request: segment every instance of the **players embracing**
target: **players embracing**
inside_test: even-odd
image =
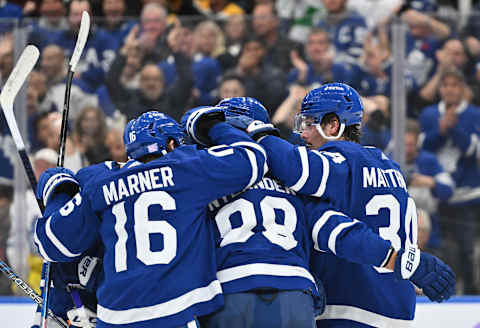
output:
[[[36,227],[36,241],[42,255],[48,260],[63,262],[77,262],[88,248],[101,240],[105,248],[102,273],[97,292],[97,327],[194,327],[201,323],[202,327],[314,327],[314,315],[320,315],[317,325],[323,327],[407,326],[413,319],[415,303],[412,281],[432,300],[441,301],[453,295],[455,278],[450,269],[437,258],[419,251],[416,245],[416,211],[414,202],[409,197],[398,166],[376,149],[362,147],[355,143],[363,109],[357,92],[345,84],[328,84],[307,94],[297,121],[310,148],[294,146],[280,139],[263,106],[252,98],[234,98],[223,101],[216,107],[201,108],[190,111],[185,119],[185,131],[199,146],[183,146],[183,133],[176,122],[160,113],[149,112],[130,122],[125,129],[124,138],[130,160],[126,163],[106,162],[83,169],[76,175],[62,168],[48,170],[40,180],[38,194],[48,207]]]

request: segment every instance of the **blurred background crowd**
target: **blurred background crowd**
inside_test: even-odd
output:
[[[247,96],[258,98],[270,111],[273,123],[279,127],[283,137],[293,142],[302,142],[292,131],[293,120],[307,91],[326,82],[345,82],[356,88],[363,97],[365,108],[362,143],[381,148],[388,155],[395,150],[392,138],[392,80],[395,46],[392,36],[392,23],[405,26],[403,85],[406,90],[406,122],[402,142],[405,152],[404,172],[407,178],[409,190],[419,209],[419,246],[439,256],[454,268],[460,280],[457,292],[461,294],[478,294],[480,285],[480,167],[480,36],[480,5],[476,1],[394,0],[144,0],[46,0],[10,1],[0,0],[0,88],[4,84],[14,65],[16,56],[27,43],[36,45],[41,51],[40,60],[29,78],[23,101],[23,132],[37,177],[46,169],[56,165],[68,60],[74,48],[82,11],[87,10],[94,18],[83,56],[76,71],[71,93],[68,140],[66,146],[66,166],[75,171],[87,165],[106,160],[126,161],[122,135],[125,122],[150,109],[159,109],[178,120],[186,110],[195,106],[212,105],[224,97]],[[14,182],[14,172],[25,177],[2,113],[0,119],[0,260],[8,262],[34,286],[39,286],[41,262],[30,242],[33,221],[38,211],[32,191],[23,192]],[[7,280],[0,276],[0,295],[16,293]]]

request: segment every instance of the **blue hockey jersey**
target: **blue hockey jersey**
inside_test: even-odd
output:
[[[110,66],[115,58],[116,42],[106,34],[104,30],[98,29],[94,31],[91,31],[86,43],[83,53],[76,69],[81,75],[81,79],[87,84],[89,88],[88,92],[93,93],[104,81],[105,72],[109,70]],[[65,53],[66,58],[69,58],[73,52],[76,42],[77,35],[69,31],[62,31],[53,35],[51,39],[51,42],[63,48]]]
[[[209,215],[215,228],[215,242],[217,249],[217,276],[222,285],[224,293],[236,293],[258,288],[267,287],[283,290],[305,290],[310,289],[318,296],[314,279],[309,271],[309,265],[311,250],[330,253],[357,263],[382,265],[388,254],[390,243],[373,234],[363,222],[355,220],[336,210],[326,202],[299,196],[273,177],[265,176],[261,181],[243,192],[225,196],[209,204]]]
[[[223,303],[220,284],[216,277],[216,262],[212,227],[207,220],[207,205],[213,200],[251,186],[261,179],[267,169],[264,150],[259,145],[248,141],[241,141],[228,146],[224,145],[198,151],[194,146],[181,147],[157,159],[145,164],[132,160],[121,166],[108,162],[88,167],[78,174],[88,174],[92,177],[79,194],[51,216],[39,220],[36,227],[36,238],[42,256],[48,260],[61,261],[73,261],[100,236],[105,247],[104,262],[104,277],[97,291],[98,305],[97,309],[98,327],[177,327],[191,321],[195,315],[205,315],[218,309]],[[212,130],[241,132],[224,124],[217,124]],[[236,140],[248,140],[248,136],[243,137]]]
[[[417,220],[415,204],[408,194],[405,182],[398,165],[377,149],[373,147],[366,147],[350,142],[340,141],[328,142],[318,150],[308,150],[304,147],[296,147],[276,137],[269,136],[262,139],[261,143],[267,151],[271,172],[288,186],[302,194],[316,196],[329,201],[337,208],[352,217],[362,221],[383,238],[390,241],[395,249],[411,244],[417,245]],[[329,254],[320,254],[314,257],[312,264],[312,272],[324,283],[327,297],[327,308],[319,320],[342,319],[356,320],[348,323],[350,326],[367,325],[382,327],[404,327],[412,322],[415,310],[415,292],[412,284],[407,280],[397,281],[389,270],[376,267],[361,265],[343,260]]]
[[[357,61],[363,54],[363,45],[365,37],[367,33],[367,25],[365,20],[361,15],[354,11],[345,12],[340,18],[340,15],[331,15],[332,17],[327,16],[325,20],[320,22],[317,26],[328,31],[332,39],[332,42],[335,48],[336,58],[338,60],[352,63]]]
[[[451,174],[456,185],[453,196],[449,199],[449,203],[460,206],[470,203],[480,203],[480,170],[478,164],[480,157],[480,109],[464,101],[458,106],[457,111],[458,123],[444,135],[439,133],[439,121],[445,113],[445,104],[442,102],[425,108],[420,115],[420,125],[424,133],[423,148],[436,154],[439,161],[445,171]]]

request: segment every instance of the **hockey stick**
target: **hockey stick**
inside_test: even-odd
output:
[[[2,109],[13,139],[25,169],[32,189],[35,193],[37,181],[34,175],[32,166],[26,152],[24,143],[18,128],[13,111],[13,105],[15,98],[26,79],[38,60],[39,56],[39,50],[34,46],[30,45],[25,48],[10,75],[0,95],[0,104]],[[0,270],[13,281],[31,298],[38,304],[41,305],[43,301],[41,297],[35,293],[33,289],[10,268],[2,261],[0,261]],[[47,313],[58,323],[65,327],[69,327],[62,319],[55,316],[50,309]],[[44,209],[43,203],[37,199],[37,202],[42,212]]]
[[[15,97],[24,83],[27,77],[37,62],[39,55],[38,49],[32,45],[28,45],[24,50],[17,62],[4,87],[0,95],[0,104],[1,106],[14,142],[25,169],[32,189],[35,194],[37,183],[31,163],[26,152],[24,143],[18,128],[13,111],[13,105]],[[38,198],[37,200],[38,206],[43,214],[44,209],[44,205]]]
[[[27,282],[26,282],[15,273],[7,264],[0,260],[0,270],[11,280],[22,290],[36,303],[41,307],[43,300],[40,295],[35,292],[32,287],[29,286]],[[48,315],[58,324],[63,327],[68,327],[68,325],[62,318],[57,316],[48,308]]]
[[[57,164],[57,166],[63,166],[64,162],[64,156],[67,133],[68,117],[70,98],[70,92],[75,69],[81,56],[87,40],[90,28],[90,18],[88,13],[84,11],[83,13],[75,47],[70,60],[67,77],[62,118],[62,123],[60,137],[59,154]],[[51,280],[51,262],[44,262],[45,278],[44,294],[41,321],[41,327],[46,328],[47,322],[47,312],[49,300]]]
[[[62,122],[60,138],[59,157],[58,156],[57,166],[63,166],[64,162],[64,156],[67,133],[68,120],[68,116],[70,104],[70,94],[72,83],[73,78],[76,67],[81,56],[87,40],[90,28],[90,18],[88,13],[85,10],[82,14],[82,18],[80,28],[79,30],[75,47],[69,63],[64,100],[64,104],[62,116]]]

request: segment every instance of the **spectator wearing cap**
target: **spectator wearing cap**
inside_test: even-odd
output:
[[[458,275],[463,278],[464,294],[476,293],[477,289],[474,283],[473,274],[473,260],[475,236],[478,225],[480,209],[480,169],[478,163],[480,156],[480,109],[467,101],[465,97],[465,79],[459,70],[452,68],[444,71],[441,77],[439,86],[440,102],[424,109],[420,116],[421,129],[424,133],[423,148],[434,153],[445,170],[452,176],[455,183],[454,193],[448,202],[444,202],[439,205],[439,211],[447,228],[445,232],[451,233],[458,248],[455,259],[461,259],[459,266]]]

